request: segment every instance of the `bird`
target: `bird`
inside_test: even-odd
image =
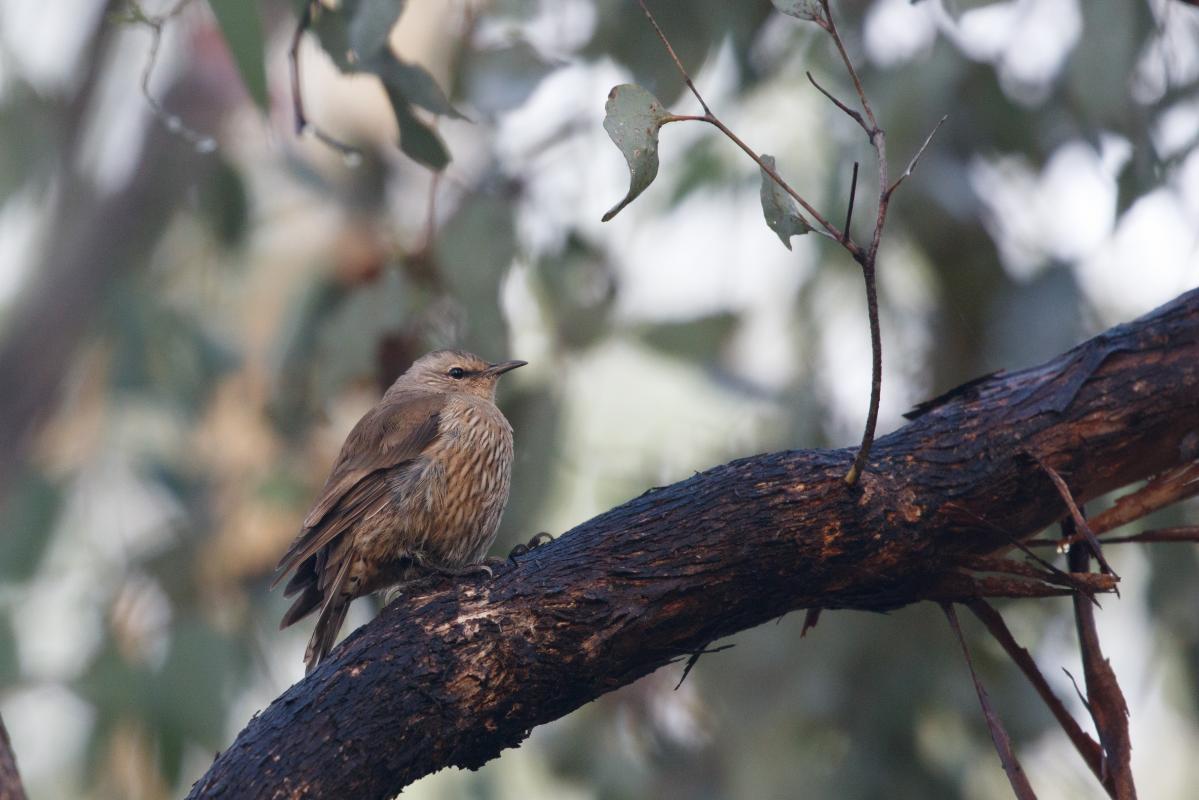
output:
[[[494,402],[499,376],[528,363],[517,359],[492,363],[463,350],[445,349],[423,355],[389,387],[377,405],[359,420],[347,437],[320,494],[303,521],[300,532],[278,564],[271,589],[294,570],[283,596],[298,596],[280,621],[281,630],[319,610],[317,621],[305,653],[306,674],[312,671],[330,652],[353,599],[400,584],[429,571],[458,574],[479,562],[491,546],[508,499],[514,448],[512,426]]]

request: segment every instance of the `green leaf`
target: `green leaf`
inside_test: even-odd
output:
[[[659,164],[657,146],[660,127],[671,118],[655,95],[635,84],[621,84],[610,91],[605,108],[604,128],[625,157],[630,171],[630,186],[626,196],[603,216],[603,221],[608,221],[646,189],[657,175]]]
[[[812,230],[811,225],[800,214],[795,202],[770,175],[765,169],[760,169],[762,183],[760,193],[763,214],[768,225],[778,236],[787,249],[791,249],[790,238],[795,235],[803,235]],[[762,154],[761,159],[771,170],[775,170],[775,160],[773,156]]]
[[[352,74],[358,72],[359,66],[356,56],[351,57],[348,28],[345,15],[342,9],[330,9],[318,3],[309,29],[315,34],[322,48],[343,74]]]
[[[264,36],[257,3],[249,0],[208,0],[248,93],[265,113],[270,110],[263,50]]]
[[[437,84],[432,76],[422,67],[402,61],[389,51],[385,51],[362,63],[362,69],[378,76],[390,93],[394,91],[405,98],[409,103],[418,106],[436,114],[461,119],[466,118],[452,106],[443,91]]]
[[[773,6],[779,11],[783,13],[805,21],[814,21],[817,17],[817,12],[810,0],[772,0]]]
[[[441,171],[449,162],[450,156],[438,133],[417,117],[406,97],[392,86],[384,84],[399,128],[400,150],[413,159],[429,167],[435,171]]]
[[[366,61],[387,49],[388,38],[404,9],[405,0],[347,0],[342,5],[342,11],[348,20],[348,45],[360,61]]]

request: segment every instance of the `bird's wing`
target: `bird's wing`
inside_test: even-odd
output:
[[[365,480],[375,472],[395,467],[420,455],[437,438],[440,412],[444,404],[444,395],[425,392],[399,392],[386,399],[368,413],[356,424],[343,445],[337,461],[318,498],[306,517],[300,534],[280,561],[272,587],[290,570],[347,530],[384,500],[385,482],[381,480]],[[330,511],[340,503],[342,507],[336,518],[327,518]]]

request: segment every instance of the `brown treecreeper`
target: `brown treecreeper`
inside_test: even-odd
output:
[[[319,617],[304,656],[309,672],[330,652],[353,599],[411,579],[429,570],[454,573],[479,562],[492,544],[509,494],[513,447],[512,427],[494,403],[497,379],[526,361],[505,361],[492,364],[461,350],[439,350],[423,356],[392,384],[378,404],[355,425],[344,443],[334,467],[294,542],[279,563],[272,588],[291,570],[296,570],[285,590],[285,596],[299,595],[280,622],[283,629],[319,609]]]

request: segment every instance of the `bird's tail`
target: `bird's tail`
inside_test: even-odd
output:
[[[306,674],[311,672],[329,653],[343,624],[350,604],[353,598],[349,595],[334,591],[330,596],[322,608],[305,653]]]

